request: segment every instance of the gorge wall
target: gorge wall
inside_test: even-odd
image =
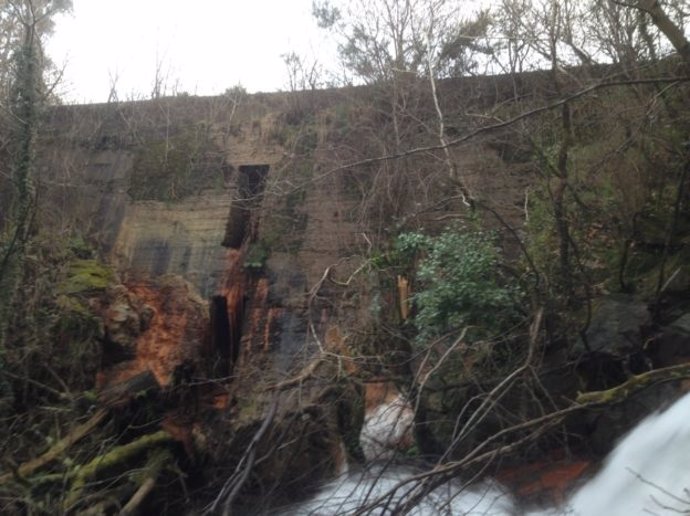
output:
[[[51,113],[40,154],[41,181],[47,192],[42,212],[57,232],[77,227],[86,233],[117,271],[123,284],[143,298],[151,283],[170,275],[185,279],[191,292],[211,304],[212,332],[228,333],[236,349],[226,350],[215,335],[205,336],[221,359],[248,363],[261,355],[280,376],[294,369],[309,330],[322,339],[325,328],[361,318],[370,301],[341,301],[338,286],[324,279],[330,274],[345,279],[363,262],[364,252],[387,228],[374,227],[361,217],[362,190],[377,186],[352,184],[347,170],[329,172],[337,145],[336,116],[356,117],[356,92],[317,92],[313,95],[277,94],[235,98],[168,98],[152,102],[55,108]],[[493,195],[512,196],[512,202],[501,203],[515,221],[526,178],[509,169],[488,146],[477,145],[458,151],[455,156],[466,176]],[[226,323],[225,310],[230,330],[218,329]],[[447,206],[427,216],[443,214]],[[270,379],[262,365],[264,382]],[[371,285],[363,285],[364,297]]]
[[[209,98],[169,98],[148,102],[53,108],[42,137],[39,170],[44,193],[41,214],[54,232],[67,234],[77,227],[115,270],[120,286],[109,288],[98,308],[105,322],[103,356],[96,386],[104,403],[132,403],[138,392],[161,390],[166,398],[188,398],[166,403],[162,426],[194,456],[201,452],[214,468],[196,487],[217,496],[218,480],[231,474],[268,413],[273,423],[258,445],[266,455],[279,442],[293,443],[273,451],[271,460],[258,467],[257,477],[286,493],[342,469],[346,454],[355,451],[364,406],[376,411],[379,389],[397,392],[384,369],[380,380],[346,343],[358,331],[372,326],[381,310],[396,312],[397,296],[380,287],[377,275],[364,269],[371,247],[391,232],[402,212],[363,217],[383,207],[376,188],[400,188],[373,183],[374,169],[333,171],[350,138],[350,124],[355,138],[368,147],[367,135],[359,134],[371,115],[358,106],[362,90]],[[479,145],[453,152],[469,179],[516,200],[505,205],[515,220],[525,179],[514,174],[516,186],[510,184],[511,173],[492,148]],[[409,190],[436,188],[422,169],[407,181]],[[447,202],[422,216],[441,217],[451,209]]]
[[[646,212],[626,218],[627,205],[615,204],[640,186],[631,179],[614,189],[624,157],[617,152],[629,129],[594,112],[598,99],[583,104],[574,116],[607,140],[582,133],[583,143],[569,154],[581,171],[578,203],[595,205],[576,235],[584,243],[577,270],[594,278],[585,296],[592,306],[567,307],[590,326],[565,337],[557,331],[566,316],[549,314],[545,322],[525,308],[516,336],[497,343],[433,343],[419,353],[410,319],[416,311],[414,269],[395,262],[394,237],[406,230],[438,235],[447,227],[493,229],[509,275],[515,282],[548,280],[557,250],[545,216],[559,177],[543,172],[558,146],[546,125],[551,114],[504,129],[503,122],[558,98],[545,72],[519,76],[454,80],[438,84],[449,139],[456,139],[446,155],[439,146],[435,106],[426,85],[406,84],[405,111],[391,110],[389,93],[367,88],[250,95],[234,92],[210,99],[184,96],[140,102],[50,108],[40,132],[37,159],[40,224],[59,239],[83,238],[90,250],[77,249],[60,300],[69,310],[83,309],[97,316],[98,366],[93,381],[94,406],[107,408],[111,418],[99,435],[112,437],[116,450],[155,435],[172,441],[176,466],[166,469],[170,485],[185,477],[184,494],[162,488],[149,496],[148,507],[218,511],[235,506],[261,514],[274,502],[304,496],[316,482],[344,470],[347,463],[404,453],[413,458],[459,457],[502,428],[566,406],[582,391],[607,390],[650,368],[683,364],[688,331],[683,294],[689,290],[685,225],[671,236],[680,243],[667,257],[675,272],[663,287],[673,306],[652,322],[649,306],[658,257],[652,249],[660,216]],[[516,458],[506,457],[498,477],[525,496],[558,498],[590,465],[590,458],[572,456],[584,448],[606,451],[613,439],[663,399],[681,391],[666,386],[618,410],[573,417]],[[477,427],[455,441],[462,414],[511,371],[530,355],[537,333],[543,341],[535,373],[498,401]],[[628,230],[632,234],[624,249],[635,292],[610,295],[615,240]],[[522,261],[529,231],[534,233],[529,251],[544,271],[529,270]],[[83,509],[82,486],[71,490],[64,509]],[[380,439],[389,404],[395,409],[392,437]],[[450,368],[438,369],[431,360],[455,351]],[[466,205],[468,192],[483,212],[481,219]],[[542,462],[526,467],[521,463],[540,457]]]

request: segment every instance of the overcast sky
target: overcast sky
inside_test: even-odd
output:
[[[73,0],[73,13],[58,18],[54,34],[48,45],[48,52],[58,65],[65,64],[65,76],[60,93],[67,102],[102,102],[108,99],[111,81],[117,77],[117,90],[120,100],[135,96],[151,96],[157,62],[167,78],[168,92],[177,86],[177,90],[202,95],[218,94],[240,82],[250,92],[287,89],[287,73],[280,55],[293,50],[303,55],[320,54],[325,44],[324,39],[311,16],[311,0],[117,0]]]

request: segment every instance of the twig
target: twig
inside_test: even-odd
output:
[[[277,390],[283,390],[302,383],[307,379],[312,376],[323,359],[320,355],[313,360],[305,367],[302,370],[297,376],[287,379],[272,386],[267,387],[264,391]]]
[[[552,110],[597,90],[612,87],[650,84],[690,82],[690,76],[680,76],[680,77],[627,80],[599,82],[559,100],[525,112],[503,121],[473,130],[465,135],[448,141],[444,144],[440,144],[416,147],[400,152],[360,160],[332,168],[311,179],[310,182],[316,182],[336,172],[353,168],[365,166],[387,161],[395,160],[419,154],[441,150],[459,145],[473,139],[479,135],[508,127],[538,114]],[[296,190],[305,186],[302,185],[295,187]]]
[[[269,428],[274,418],[277,411],[278,401],[278,396],[275,395],[267,414],[264,419],[260,428],[254,435],[245,452],[236,467],[234,472],[226,481],[223,487],[214,501],[202,514],[216,514],[219,508],[223,506],[223,516],[231,514],[231,506],[247,479],[251,471],[255,461],[256,453],[256,449],[263,436]]]
[[[491,409],[508,391],[517,378],[525,372],[531,366],[537,343],[538,334],[541,327],[543,312],[543,308],[540,307],[535,314],[530,330],[530,336],[527,356],[523,364],[515,370],[491,390],[474,413],[468,419],[459,432],[457,432],[451,444],[446,450],[441,460],[444,460],[463,438],[473,425],[479,424],[489,413]]]

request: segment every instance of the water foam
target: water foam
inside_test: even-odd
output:
[[[552,516],[564,514],[582,516],[627,516],[639,514],[690,514],[690,394],[686,394],[666,411],[649,416],[624,438],[606,460],[600,472],[575,492],[564,506],[528,513],[532,516]],[[341,515],[352,514],[390,492],[400,483],[417,472],[409,468],[374,466],[363,472],[352,473],[327,485],[311,500],[289,510],[284,514],[307,515]],[[435,515],[508,516],[525,513],[517,508],[503,488],[495,483],[476,485],[467,490],[460,482],[453,481],[439,488],[430,494],[408,514],[419,516]],[[398,488],[385,507],[371,508],[366,514],[388,515],[408,490]]]
[[[387,497],[400,483],[413,475],[417,472],[407,467],[374,465],[363,471],[334,481],[321,490],[314,498],[303,504],[285,511],[284,515],[306,516],[325,515],[343,515],[354,514],[366,507],[365,514],[392,515],[398,502],[409,492],[413,485],[397,489],[391,497]],[[505,516],[512,513],[513,505],[509,495],[496,484],[488,483],[474,486],[470,489],[463,490],[459,483],[451,482],[433,491],[407,513],[414,516],[439,515]]]
[[[690,394],[686,394],[666,411],[649,416],[627,435],[605,461],[603,469],[572,496],[568,505],[573,514],[584,516],[626,516],[634,514],[690,514],[690,425]]]

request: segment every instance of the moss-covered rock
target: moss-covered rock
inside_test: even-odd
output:
[[[116,276],[112,268],[100,261],[93,259],[78,259],[70,262],[66,278],[57,286],[57,294],[69,295],[85,293],[92,293],[98,291],[103,291],[116,280]]]

